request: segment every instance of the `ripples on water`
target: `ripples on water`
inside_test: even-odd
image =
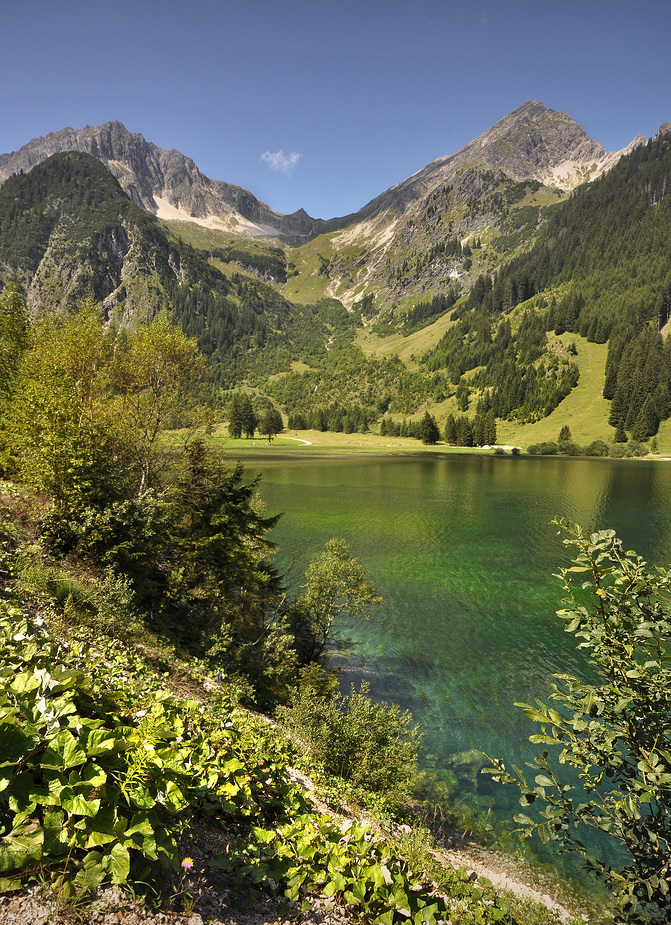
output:
[[[307,564],[333,535],[346,538],[352,552],[363,560],[387,601],[373,621],[346,627],[354,646],[339,658],[348,678],[367,678],[376,696],[409,708],[425,732],[425,753],[444,763],[454,753],[475,749],[519,763],[531,757],[528,736],[534,729],[513,703],[547,695],[555,672],[582,673],[586,668],[573,637],[566,634],[555,612],[561,605],[561,586],[553,574],[570,559],[551,521],[556,516],[580,523],[586,530],[614,528],[625,542],[654,563],[668,564],[671,551],[671,465],[639,461],[454,456],[450,457],[375,460],[315,461],[264,466],[261,492],[269,513],[285,512],[272,536],[281,546],[277,564],[299,582]],[[482,796],[461,781],[462,798],[509,819],[511,810],[510,792],[504,787]]]

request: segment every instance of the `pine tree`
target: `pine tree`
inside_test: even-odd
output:
[[[253,408],[249,395],[243,394],[241,401],[241,408],[242,430],[247,438],[252,438],[258,425],[258,417]]]
[[[484,443],[487,445],[492,446],[497,443],[497,434],[495,417],[493,411],[490,410],[485,413],[484,426]]]
[[[623,421],[619,420],[616,426],[615,434],[613,439],[615,443],[627,443],[627,437]]]
[[[440,438],[440,432],[435,419],[427,410],[425,413],[420,424],[420,438],[424,444],[435,445]]]
[[[451,445],[456,445],[457,439],[456,420],[454,415],[451,412],[447,417],[445,427],[445,442]]]
[[[241,396],[236,393],[231,400],[228,413],[229,421],[228,427],[230,436],[238,440],[242,436],[243,428],[243,413]]]

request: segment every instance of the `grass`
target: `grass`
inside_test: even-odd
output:
[[[343,231],[324,233],[301,246],[288,252],[288,262],[294,264],[297,275],[289,277],[282,291],[285,297],[294,302],[309,304],[329,296],[338,298],[348,307],[364,294],[367,275],[366,265],[359,260],[363,251],[363,246],[343,244],[339,239],[337,246],[333,246],[336,236],[342,235]],[[320,272],[325,261],[331,261],[334,255],[337,255],[340,278],[338,283],[332,282],[326,272]],[[342,277],[343,270],[347,278]]]
[[[287,282],[283,288],[283,295],[291,301],[303,304],[310,304],[328,296],[329,279],[326,274],[319,272],[322,264],[320,256],[329,261],[333,254],[333,247],[328,235],[321,235],[299,248],[288,251],[288,264],[294,264],[297,275],[292,275],[293,270],[289,268]]]
[[[577,335],[567,333],[553,339],[561,342],[565,348],[574,341],[579,352],[574,359],[580,370],[579,384],[549,416],[533,424],[521,424],[505,421],[497,421],[498,442],[526,447],[532,444],[556,439],[562,426],[568,423],[574,441],[579,444],[587,444],[599,438],[611,444],[614,432],[608,423],[611,403],[603,399],[602,394],[608,345],[591,343]]]
[[[312,430],[287,432],[275,437],[271,446],[264,437],[234,439],[228,436],[226,425],[218,425],[210,439],[231,455],[238,456],[279,455],[284,456],[288,453],[301,457],[319,455],[359,455],[368,454],[391,455],[408,453],[479,454],[490,454],[494,451],[477,448],[455,447],[442,443],[432,446],[424,445],[417,438],[383,437],[376,433],[354,434],[323,432]]]
[[[365,331],[359,333],[356,343],[367,356],[389,357],[396,354],[409,369],[419,368],[419,364],[415,361],[415,357],[420,357],[436,345],[448,329],[453,326],[455,322],[451,320],[451,312],[446,312],[434,322],[405,337],[400,332],[384,338]]]
[[[171,220],[162,220],[163,225],[173,237],[179,238],[185,243],[197,249],[204,250],[210,250],[218,248],[224,248],[233,244],[243,246],[248,250],[256,249],[260,246],[251,238],[247,237],[241,239],[241,236],[222,229],[206,227],[195,222]]]

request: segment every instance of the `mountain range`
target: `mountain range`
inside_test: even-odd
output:
[[[238,186],[206,178],[188,156],[156,147],[118,122],[49,134],[0,157],[0,276],[23,282],[30,306],[72,306],[90,293],[121,323],[137,323],[165,306],[212,358],[214,379],[226,388],[244,381],[290,411],[302,407],[345,408],[359,421],[396,413],[413,415],[428,405],[443,414],[464,405],[455,388],[471,389],[471,411],[495,399],[493,345],[511,344],[509,386],[513,391],[534,372],[526,399],[493,402],[498,417],[530,423],[550,413],[579,380],[560,342],[520,326],[520,310],[535,312],[539,323],[605,344],[624,317],[639,327],[663,316],[668,259],[648,260],[657,240],[666,240],[665,147],[671,123],[664,123],[652,142],[639,135],[622,151],[608,153],[569,116],[532,101],[522,105],[456,153],[439,158],[349,215],[319,221],[302,211],[282,216]],[[625,223],[612,273],[622,280],[619,303],[600,282],[621,223]],[[593,241],[612,231],[598,254],[584,236],[587,225]],[[630,235],[649,249],[634,260]],[[496,331],[501,317],[511,320],[510,336]],[[591,270],[581,271],[589,251]],[[561,250],[562,266],[552,261]]]
[[[461,150],[431,162],[409,178],[376,197],[355,214],[329,220],[313,219],[302,209],[288,216],[276,212],[242,187],[206,177],[191,159],[175,149],[165,150],[146,140],[141,134],[128,132],[121,122],[112,121],[96,127],[68,128],[30,141],[15,152],[0,155],[0,181],[19,171],[25,172],[55,153],[77,151],[90,154],[103,162],[135,204],[165,219],[202,222],[241,235],[275,236],[289,245],[303,242],[329,230],[376,218],[389,210],[398,213],[425,198],[438,187],[450,184],[458,174],[475,167],[491,167],[518,181],[533,180],[566,192],[604,172],[634,146],[647,141],[641,134],[620,152],[607,152],[565,113],[548,110],[538,100],[523,104]]]

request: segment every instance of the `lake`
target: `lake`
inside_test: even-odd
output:
[[[478,785],[469,765],[474,750],[520,763],[532,753],[527,736],[536,729],[513,704],[547,695],[554,671],[585,672],[584,660],[555,612],[561,605],[561,586],[553,574],[570,559],[551,519],[565,517],[589,530],[610,528],[651,563],[665,565],[671,560],[671,464],[641,460],[424,455],[409,457],[246,461],[247,474],[262,472],[260,492],[269,513],[284,513],[270,537],[280,545],[276,563],[297,588],[307,565],[331,537],[344,537],[381,590],[386,602],[374,619],[345,627],[353,646],[336,657],[348,678],[369,680],[375,697],[408,707],[424,731],[422,762],[442,770],[455,789],[455,797],[475,813],[507,821],[517,808],[518,792],[496,785]]]

